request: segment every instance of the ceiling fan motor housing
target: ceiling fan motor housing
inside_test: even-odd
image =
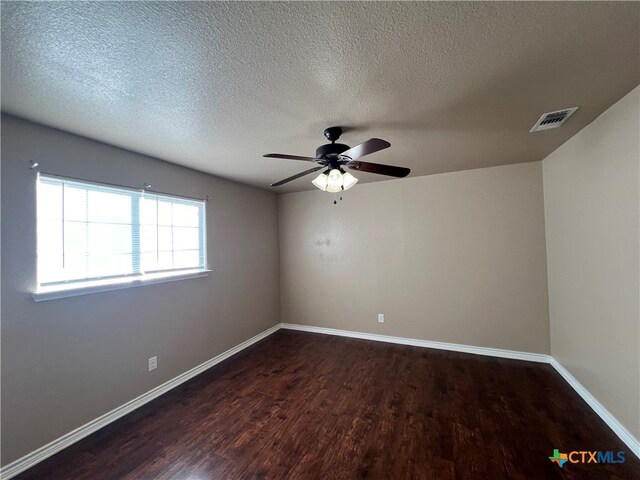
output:
[[[348,145],[336,143],[331,143],[320,146],[316,151],[316,158],[329,159],[336,159],[338,155],[350,149]]]

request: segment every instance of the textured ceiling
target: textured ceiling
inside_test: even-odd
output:
[[[512,163],[540,160],[640,83],[640,4],[593,2],[338,3],[72,2],[2,2],[2,109],[9,113],[98,140],[259,187],[306,169],[306,163],[260,157],[269,152],[311,155],[324,142],[323,129],[334,124],[350,127],[340,140],[352,146],[374,136],[389,140],[392,148],[366,157],[369,161],[409,166],[413,176]],[[543,112],[571,106],[581,106],[562,128],[530,135],[529,130]],[[308,176],[276,191],[313,189]],[[361,181],[388,179],[358,172]]]

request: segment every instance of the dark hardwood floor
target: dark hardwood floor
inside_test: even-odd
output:
[[[18,476],[19,480],[36,479],[263,479],[483,479],[640,479],[640,462],[549,365],[282,330]],[[548,459],[555,447],[562,452],[577,450],[626,451],[625,464],[567,464],[561,469]]]

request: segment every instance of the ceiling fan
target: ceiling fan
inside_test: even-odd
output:
[[[289,159],[310,162],[318,165],[312,168],[270,185],[272,187],[277,187],[304,176],[326,168],[327,169],[311,182],[320,190],[335,193],[351,188],[358,180],[352,175],[344,170],[344,167],[352,170],[384,175],[401,178],[407,176],[410,172],[409,168],[359,161],[362,157],[390,147],[390,143],[382,139],[372,138],[354,147],[339,143],[335,143],[340,137],[343,132],[341,127],[331,127],[324,130],[324,135],[331,143],[320,146],[316,151],[316,158],[293,155],[271,153],[263,156],[269,158]]]

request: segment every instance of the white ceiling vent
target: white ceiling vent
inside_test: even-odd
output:
[[[560,127],[579,107],[573,107],[543,114],[530,131],[531,132],[541,131]]]

